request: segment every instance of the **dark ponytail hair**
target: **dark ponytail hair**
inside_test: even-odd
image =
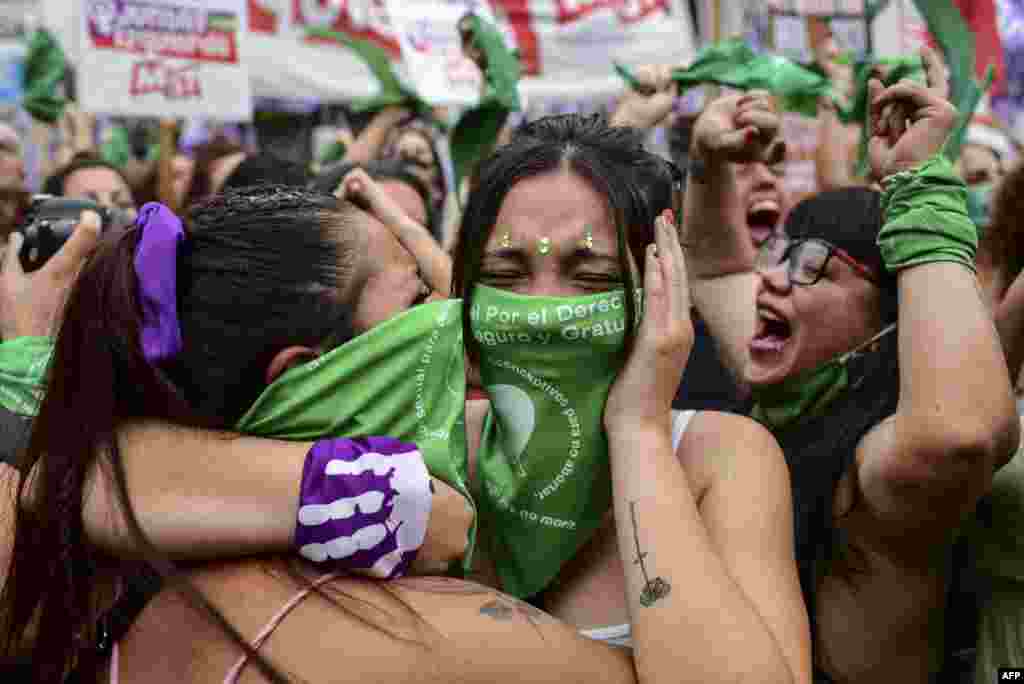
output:
[[[654,221],[665,209],[674,208],[674,177],[668,162],[645,150],[640,132],[627,127],[610,127],[600,115],[567,114],[541,118],[518,129],[509,144],[499,149],[478,166],[475,184],[464,213],[454,257],[454,292],[463,299],[464,338],[469,356],[475,361],[479,358],[479,348],[472,334],[470,316],[474,286],[478,280],[484,249],[494,228],[502,203],[509,192],[519,181],[565,169],[577,174],[605,199],[617,230],[620,266],[626,291],[631,293],[636,285],[627,261],[631,253],[643,277],[644,250],[654,239]],[[635,297],[625,296],[628,334],[625,354],[631,349],[637,318]]]
[[[23,474],[15,501],[23,501],[31,482],[34,504],[31,511],[18,506],[9,574],[0,597],[0,655],[21,656],[29,635],[35,634],[29,653],[34,682],[59,684],[73,668],[82,681],[94,681],[102,663],[96,649],[94,588],[105,557],[84,538],[83,505],[92,471],[112,480],[118,504],[146,559],[186,597],[232,637],[271,681],[284,681],[201,594],[174,573],[173,565],[149,544],[129,502],[124,465],[118,448],[117,429],[128,421],[147,417],[190,426],[221,427],[231,425],[262,388],[263,372],[276,350],[291,344],[315,345],[329,338],[341,343],[348,335],[346,305],[341,296],[352,262],[345,229],[349,208],[334,199],[292,188],[268,187],[217,197],[197,206],[188,218],[186,241],[178,256],[179,310],[185,350],[166,368],[154,368],[143,355],[140,343],[141,312],[132,257],[140,236],[138,228],[106,236],[83,269],[69,296],[55,344],[46,391],[19,467]],[[124,577],[130,568],[123,563],[102,578],[116,581]]]

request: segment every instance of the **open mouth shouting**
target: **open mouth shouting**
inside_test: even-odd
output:
[[[775,233],[782,213],[780,202],[776,199],[763,198],[755,198],[747,208],[746,218],[752,240],[755,246],[759,246]]]
[[[792,325],[780,312],[759,302],[757,309],[758,318],[754,336],[750,343],[750,349],[752,354],[778,353],[782,351],[786,344],[792,337]]]

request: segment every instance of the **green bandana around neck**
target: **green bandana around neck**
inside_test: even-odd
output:
[[[612,502],[607,440],[603,428],[603,412],[610,387],[622,366],[627,324],[625,294],[622,290],[581,297],[559,298],[524,296],[480,285],[474,291],[471,318],[472,333],[480,349],[480,375],[493,407],[485,422],[478,456],[476,502],[488,532],[489,549],[506,593],[526,598],[545,588],[563,566],[598,529]],[[642,299],[638,290],[637,311],[641,311]]]
[[[450,484],[470,499],[467,485],[464,413],[466,379],[459,299],[421,305],[391,319],[310,362],[291,369],[270,384],[235,427],[245,434],[293,440],[382,435],[417,444],[430,473]],[[462,568],[470,569],[476,531],[472,529]]]
[[[849,361],[882,337],[895,329],[896,325],[892,324],[861,345],[822,364],[772,385],[753,389],[755,404],[750,416],[760,422],[773,432],[781,431],[805,419],[821,415],[827,407],[849,387]]]

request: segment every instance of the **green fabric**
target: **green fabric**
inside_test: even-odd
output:
[[[882,204],[885,223],[877,238],[879,248],[887,268],[892,272],[920,264],[936,262],[956,262],[976,273],[974,260],[978,241],[977,228],[967,215],[966,186],[944,155],[938,154],[915,169],[899,173],[885,180]]]
[[[53,349],[52,339],[45,337],[26,336],[6,341],[0,344],[0,403],[9,410],[22,416],[33,417],[37,415],[46,383],[46,375]]]
[[[812,117],[816,116],[818,100],[824,96],[834,96],[830,81],[823,75],[783,57],[775,55],[757,55],[744,40],[738,38],[711,44],[700,50],[694,62],[689,67],[673,70],[673,78],[683,90],[705,83],[713,83],[743,90],[760,89],[767,90],[777,97],[783,109]]]
[[[464,424],[465,374],[459,299],[418,306],[375,327],[360,336],[306,364],[287,371],[269,385],[235,427],[246,434],[296,440],[375,435],[383,435],[417,444],[432,475],[446,481],[469,498],[467,486],[465,428]],[[475,528],[462,567],[471,567]]]
[[[607,394],[623,362],[626,320],[623,291],[572,298],[542,298],[517,295],[480,285],[475,289],[471,330],[481,349],[480,375],[492,401],[492,412],[486,419],[478,453],[475,501],[492,543],[491,551],[506,592],[527,597],[543,589],[595,531],[611,504],[611,483],[603,416]],[[460,299],[415,307],[308,363],[285,372],[265,390],[235,427],[243,433],[282,439],[311,440],[329,436],[385,435],[416,443],[432,473],[468,496],[464,415],[465,377]],[[0,378],[14,380],[0,383],[0,397],[5,403],[16,390],[23,410],[34,412],[52,347],[47,338],[18,338],[0,346]],[[470,568],[476,532],[475,525],[462,567]]]
[[[479,285],[474,291],[471,319],[473,335],[481,350],[480,374],[494,410],[485,423],[478,459],[477,505],[487,526],[490,554],[496,565],[504,590],[518,597],[532,596],[547,586],[565,562],[574,556],[600,525],[612,502],[607,440],[603,430],[603,411],[609,390],[622,365],[626,333],[625,292],[618,291],[573,298],[530,297]]]
[[[750,416],[764,425],[772,432],[777,432],[804,419],[820,415],[829,404],[842,394],[849,384],[847,366],[834,359],[820,366],[783,381],[774,385],[754,388],[752,393],[755,403]]]
[[[752,393],[755,403],[750,415],[774,432],[784,429],[802,420],[819,415],[849,387],[849,362],[884,336],[896,330],[896,324],[891,324],[862,344],[814,368],[770,386],[754,387]]]
[[[58,87],[64,79],[67,71],[67,60],[59,43],[49,31],[38,29],[30,37],[24,68],[24,83],[23,106],[34,118],[49,124],[55,124],[62,115],[67,102],[66,98],[58,95]]]
[[[112,126],[105,135],[109,136],[100,146],[99,152],[102,159],[108,163],[120,168],[128,164],[132,156],[130,143],[127,130],[122,126]]]
[[[334,42],[349,48],[368,66],[379,85],[379,91],[376,95],[354,99],[351,104],[353,111],[362,112],[378,111],[390,106],[404,106],[413,110],[421,117],[427,120],[434,120],[431,106],[411,89],[404,85],[393,69],[391,57],[383,48],[367,40],[354,38],[344,33],[321,27],[306,27],[306,35],[313,38]]]
[[[496,27],[476,15],[469,15],[465,22],[474,43],[486,55],[486,69],[484,73],[484,88],[479,104],[465,111],[452,130],[449,143],[454,174],[454,185],[457,193],[463,181],[471,175],[474,165],[492,151],[497,138],[510,112],[522,109],[517,87],[522,73],[519,58],[505,44],[503,37]]]
[[[914,4],[924,20],[928,30],[939,45],[949,72],[950,94],[949,99],[957,108],[961,122],[947,143],[945,152],[952,162],[958,158],[966,127],[983,95],[990,85],[994,72],[990,64],[981,85],[975,77],[976,67],[975,37],[954,0],[914,0]]]
[[[347,150],[347,148],[345,144],[339,141],[334,141],[326,148],[319,161],[322,165],[326,165],[342,161],[345,157]]]
[[[990,182],[967,187],[967,199],[968,215],[977,227],[980,238],[983,234],[985,228],[991,221],[991,206],[996,185]]]
[[[912,57],[886,57],[858,63],[855,69],[855,94],[849,108],[839,110],[840,119],[845,123],[861,123],[861,127],[858,151],[857,174],[864,177],[867,173],[869,164],[868,149],[871,133],[868,102],[869,94],[868,85],[874,66],[878,65],[888,67],[885,77],[880,79],[884,87],[888,87],[904,79],[910,79],[923,84],[927,81],[922,61],[918,55]]]

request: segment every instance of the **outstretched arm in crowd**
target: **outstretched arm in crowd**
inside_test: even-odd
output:
[[[900,395],[896,415],[866,435],[858,449],[858,483],[866,509],[888,539],[914,540],[926,546],[945,538],[988,489],[994,469],[1009,461],[1017,449],[1020,431],[1007,362],[972,268],[974,254],[960,262],[911,243],[915,230],[907,230],[904,237],[890,228],[900,226],[898,202],[890,201],[886,207],[886,225],[879,239],[888,268],[896,272],[899,291],[899,329]],[[946,77],[932,50],[923,51],[929,86],[904,81],[883,90],[881,82],[871,81],[869,94],[872,126],[869,154],[872,172],[890,192],[901,181],[893,175],[919,167],[939,154],[956,121],[956,109],[945,99]],[[943,187],[932,187],[901,198],[903,204],[927,201]],[[899,259],[909,245],[919,257]],[[940,235],[943,225],[928,225],[927,230]]]
[[[368,124],[363,129],[346,151],[344,162],[358,164],[369,162],[379,157],[390,132],[408,115],[408,110],[399,106],[388,106],[377,112]]]
[[[756,318],[755,299],[757,284],[755,265],[756,251],[747,228],[735,172],[737,163],[772,162],[784,151],[777,139],[779,120],[769,95],[761,90],[742,95],[731,95],[711,102],[695,123],[691,148],[691,164],[684,203],[683,238],[690,256],[690,280],[694,303],[716,340],[725,363],[737,378],[741,378],[748,359],[748,344],[754,333]]]
[[[336,194],[341,198],[352,200],[364,205],[374,216],[388,227],[399,241],[415,257],[424,280],[433,291],[447,298],[451,290],[452,267],[451,258],[441,247],[426,227],[411,219],[383,190],[363,169],[357,168],[346,174]]]
[[[888,192],[900,192],[899,199],[884,203],[886,224],[878,239],[888,268],[897,274],[900,393],[896,414],[866,435],[858,449],[858,484],[864,511],[881,539],[899,539],[905,553],[924,552],[930,544],[944,540],[989,487],[994,470],[1009,460],[1019,444],[1019,427],[1007,365],[996,330],[973,271],[973,249],[962,259],[955,258],[952,239],[938,240],[936,236],[953,234],[955,227],[931,225],[899,231],[917,204],[927,205],[933,197],[948,196],[950,189],[922,183],[903,187],[896,174],[920,167],[940,153],[957,119],[956,109],[944,98],[947,77],[931,49],[922,53],[928,77],[928,87],[905,81],[883,90],[879,81],[872,81],[869,96],[872,115],[871,168]],[[931,212],[931,223],[949,221],[941,212]],[[971,227],[962,206],[963,221]]]
[[[646,65],[637,69],[634,75],[637,81],[636,89],[630,88],[620,99],[615,110],[608,121],[613,126],[629,127],[646,130],[659,126],[668,118],[678,93],[678,86],[672,79],[672,67],[662,65]]]

